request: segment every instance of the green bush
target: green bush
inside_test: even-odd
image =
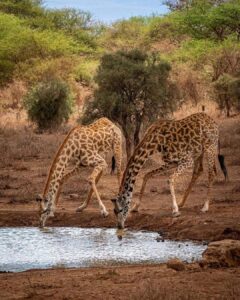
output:
[[[60,125],[65,121],[67,121],[72,111],[73,103],[73,99],[70,92],[69,86],[64,82],[58,79],[52,79],[50,80],[46,80],[38,84],[31,89],[27,94],[24,100],[24,105],[27,111],[29,118],[38,125],[39,129],[44,129],[55,128]]]
[[[219,109],[226,112],[227,117],[229,117],[231,111],[240,111],[240,78],[231,76],[228,74],[223,74],[214,84],[215,91],[216,97],[215,99],[218,105]]]

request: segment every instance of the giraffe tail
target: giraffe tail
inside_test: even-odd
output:
[[[224,155],[220,154],[220,140],[218,143],[218,159],[220,166],[225,178],[225,181],[228,181],[229,180],[228,173],[225,163],[225,159]]]
[[[111,175],[113,175],[116,167],[116,161],[114,156],[112,156],[112,160],[111,171]]]

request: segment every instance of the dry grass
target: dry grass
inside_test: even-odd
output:
[[[22,106],[22,100],[27,90],[25,84],[21,81],[14,81],[6,87],[1,89],[0,90],[0,112],[2,108],[3,109],[10,109],[8,108],[14,109],[21,110]]]
[[[148,300],[162,300],[160,299],[169,300],[182,300],[203,299],[202,295],[196,293],[196,291],[191,291],[191,287],[189,285],[189,288],[185,290],[179,290],[172,285],[170,284],[158,284],[154,282],[150,281],[149,281],[142,286],[138,287],[136,294],[132,297],[133,300],[137,300],[141,299]]]
[[[188,300],[212,299],[231,300],[235,300],[239,299],[240,295],[240,287],[235,285],[229,281],[223,283],[225,287],[226,295],[215,295],[216,297],[208,296],[208,290],[204,291],[196,291],[190,283],[184,288],[179,289],[173,284],[169,282],[163,281],[162,280],[160,284],[149,280],[144,284],[139,286],[136,290],[134,294],[130,299],[137,300],[141,299],[148,300]]]

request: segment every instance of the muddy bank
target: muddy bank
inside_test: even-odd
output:
[[[240,207],[236,201],[233,205],[229,206],[217,205],[212,205],[210,212],[203,214],[199,212],[199,207],[183,209],[180,217],[176,218],[172,218],[171,211],[159,212],[150,211],[146,212],[142,211],[138,213],[132,213],[127,220],[126,225],[129,229],[142,230],[149,230],[159,232],[164,238],[182,240],[191,239],[189,240],[209,241],[218,240],[226,238],[236,239],[240,239],[240,225],[239,221]],[[90,227],[105,227],[110,228],[116,226],[116,221],[112,212],[106,219],[100,215],[98,210],[86,210],[78,214],[73,210],[56,211],[55,217],[48,220],[47,226],[67,226]],[[38,226],[38,212],[29,210],[12,211],[6,210],[0,210],[0,227],[7,226],[13,227],[18,226]]]
[[[240,295],[240,268],[218,269],[210,269],[203,270],[196,265],[192,265],[183,271],[176,271],[164,265],[146,266],[133,266],[104,268],[76,269],[39,270],[13,274],[0,274],[0,279],[1,299],[206,299],[239,299]]]

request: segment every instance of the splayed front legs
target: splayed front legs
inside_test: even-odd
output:
[[[82,211],[88,206],[93,194],[94,190],[93,191],[92,186],[90,189],[87,197],[83,204],[78,207],[76,211],[76,212],[80,212]],[[97,184],[100,179],[102,175],[102,171],[96,178],[95,183],[96,186]]]
[[[100,209],[101,213],[104,217],[108,217],[108,213],[103,203],[102,202],[96,186],[96,185],[100,178],[104,169],[107,167],[107,163],[106,162],[100,155],[96,154],[94,160],[89,165],[94,167],[94,169],[91,175],[89,176],[88,181],[90,185],[90,190],[87,198],[83,204],[77,209],[77,212],[79,212],[86,208],[88,205],[92,196],[93,192],[95,193]]]
[[[142,185],[139,198],[135,203],[131,211],[132,212],[138,212],[139,207],[141,203],[142,199],[145,189],[146,185],[150,178],[154,177],[156,175],[162,175],[166,172],[172,169],[172,168],[176,168],[176,164],[174,163],[172,164],[165,164],[160,167],[149,172],[145,174]]]

